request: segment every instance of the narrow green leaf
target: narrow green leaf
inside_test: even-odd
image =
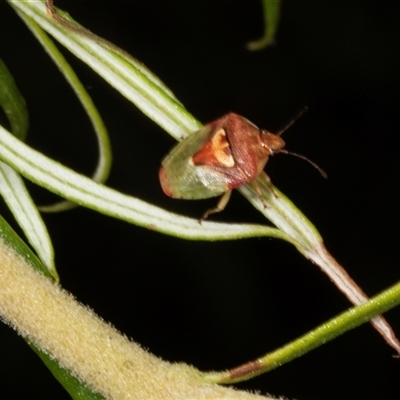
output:
[[[52,276],[57,280],[59,279],[54,263],[54,252],[51,240],[45,225],[20,175],[5,163],[0,162],[0,193],[26,236],[29,242],[36,251],[42,261],[47,267]]]
[[[26,137],[29,124],[29,119],[25,101],[18,88],[11,74],[2,60],[0,58],[0,106],[4,111],[10,123],[13,134],[23,141]]]
[[[13,0],[7,0],[31,30],[31,20],[33,20],[42,28],[100,75],[124,96],[131,101],[146,115],[169,133],[179,140],[198,129],[201,125],[164,86],[149,70],[131,56],[127,58],[122,58],[123,50],[117,53],[111,49],[81,34],[73,32],[62,26],[56,21],[47,15],[45,6],[43,2],[24,2]]]
[[[259,236],[272,236],[294,242],[289,236],[277,229],[266,226],[246,224],[225,224],[205,221],[201,226],[197,220],[171,213],[133,197],[125,195],[95,182],[90,179],[75,172],[55,161],[34,150],[17,139],[0,126],[0,158],[26,177],[36,183],[59,195],[86,207],[91,208],[99,212],[157,231],[193,240],[223,240]]]
[[[4,239],[15,252],[21,255],[31,264],[33,268],[39,271],[49,278],[54,279],[48,270],[39,259],[25,243],[8,224],[0,214],[0,237],[4,238]]]
[[[69,371],[59,366],[57,362],[53,360],[46,354],[33,344],[28,342],[33,351],[40,357],[43,362],[53,375],[70,395],[74,400],[101,400],[106,399],[102,395],[94,392],[70,373]]]
[[[281,0],[262,0],[263,7],[264,25],[264,32],[263,36],[259,39],[254,41],[248,42],[246,46],[248,50],[253,51],[261,50],[275,42],[275,37],[277,30],[279,22],[280,14]]]

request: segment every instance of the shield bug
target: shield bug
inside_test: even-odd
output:
[[[223,195],[216,207],[205,212],[200,221],[206,218],[212,213],[219,212],[223,210],[229,200],[232,190],[247,183],[252,183],[264,204],[261,191],[255,179],[262,174],[269,184],[269,178],[263,170],[270,156],[282,152],[295,155],[305,159],[320,170],[321,174],[326,175],[320,168],[303,156],[283,150],[285,143],[280,136],[297,118],[300,114],[286,125],[280,132],[274,133],[259,128],[245,118],[235,113],[230,113],[208,124],[182,141],[163,159],[159,174],[160,183],[165,194],[173,198],[186,199],[204,199]]]

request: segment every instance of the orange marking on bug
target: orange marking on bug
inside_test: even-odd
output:
[[[193,165],[203,165],[223,167],[231,168],[235,166],[235,162],[231,151],[229,142],[227,141],[225,129],[221,128],[213,136],[192,158]]]

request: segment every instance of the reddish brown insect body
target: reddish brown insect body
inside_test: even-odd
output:
[[[280,136],[259,128],[242,116],[230,113],[206,125],[177,145],[167,156],[163,161],[159,176],[164,193],[173,198],[192,199],[203,199],[224,194],[216,208],[206,212],[203,219],[213,212],[221,211],[225,206],[229,198],[231,190],[247,183],[252,182],[262,173],[269,156],[281,151],[285,144]]]

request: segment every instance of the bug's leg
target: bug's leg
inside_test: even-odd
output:
[[[223,211],[227,204],[230,198],[232,191],[233,190],[229,190],[222,195],[216,207],[211,209],[207,210],[200,219],[199,221],[200,225],[203,220],[207,219],[210,214],[217,213]]]

